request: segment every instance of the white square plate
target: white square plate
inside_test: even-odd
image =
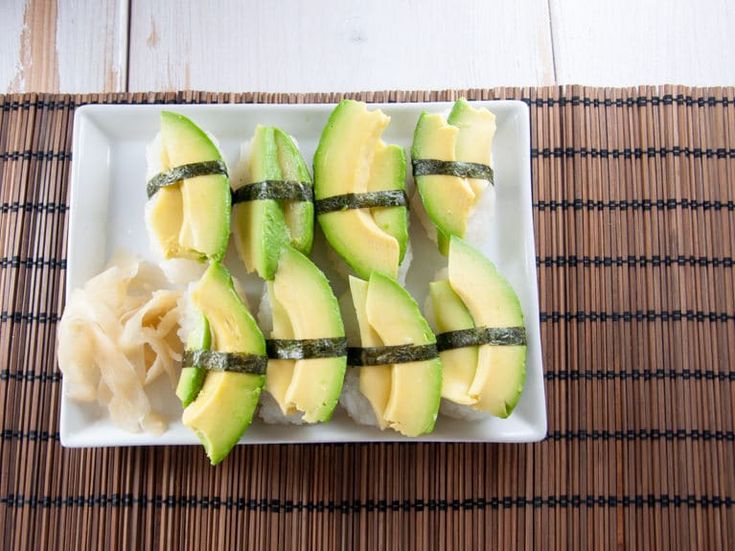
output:
[[[310,164],[322,129],[334,105],[91,105],[80,108],[75,112],[67,282],[67,295],[103,269],[115,250],[121,247],[154,261],[144,224],[146,158],[145,149],[159,129],[159,112],[163,109],[184,113],[217,137],[230,168],[235,164],[241,143],[250,139],[257,123],[281,127],[297,138],[306,161]],[[523,306],[528,336],[527,379],[523,395],[509,419],[491,419],[477,423],[439,417],[434,433],[410,440],[394,432],[355,424],[339,406],[331,422],[314,426],[268,425],[257,419],[244,436],[241,443],[365,442],[374,441],[500,442],[528,442],[543,439],[547,429],[541,353],[538,299],[531,197],[529,115],[526,104],[516,101],[477,102],[496,114],[497,129],[493,149],[497,197],[494,231],[483,250],[513,285]],[[113,425],[103,407],[74,402],[62,396],[60,432],[62,445],[76,447],[197,444],[197,438],[180,423],[181,407],[163,377],[151,391],[154,407],[170,419],[169,430],[160,436],[124,431]],[[446,262],[427,238],[421,224],[411,215],[411,239],[414,257],[405,285],[422,306],[432,277]],[[374,104],[393,119],[383,136],[386,142],[399,144],[409,151],[415,125],[422,110],[441,111],[451,108],[450,103],[404,104]],[[236,255],[229,254],[226,263],[246,288],[251,305],[257,304],[261,284],[251,276],[245,276]],[[329,276],[339,297],[347,287],[324,260],[325,243],[316,243],[313,258]]]

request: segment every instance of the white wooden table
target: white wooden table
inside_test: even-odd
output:
[[[645,84],[735,85],[735,58],[732,41],[735,30],[735,0],[621,0],[453,0],[386,0],[351,2],[336,0],[225,1],[189,0],[0,0],[0,92],[44,91],[49,92],[151,91],[185,89],[224,91],[343,91],[393,89],[434,89],[515,85],[581,84],[613,86]]]

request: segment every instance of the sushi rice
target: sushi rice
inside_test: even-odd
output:
[[[360,368],[347,365],[342,391],[339,398],[339,403],[351,418],[359,424],[378,427],[378,422],[370,402],[360,391]],[[349,346],[359,346],[360,338],[359,327],[350,292],[346,291],[339,299],[346,336]]]

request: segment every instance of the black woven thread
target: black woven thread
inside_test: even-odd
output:
[[[735,211],[735,201],[703,200],[667,198],[663,199],[626,199],[606,201],[576,198],[572,200],[552,200],[535,202],[533,206],[541,211],[572,210],[645,210],[673,210],[678,208],[694,210],[713,210],[718,211],[722,210]]]
[[[7,369],[0,370],[0,381],[11,381],[34,382],[40,382],[44,383],[46,382],[57,383],[61,381],[61,373],[56,372],[48,373],[38,373],[31,371],[11,371]]]
[[[299,202],[313,202],[313,188],[310,182],[303,182],[287,180],[265,180],[265,181],[250,183],[243,186],[232,192],[232,205],[244,202],[259,200],[269,200]]]
[[[549,268],[586,267],[644,267],[648,266],[659,267],[683,266],[702,267],[719,267],[732,268],[735,264],[735,260],[731,257],[677,256],[664,255],[615,257],[601,256],[593,256],[562,255],[556,256],[536,257],[537,266]],[[41,258],[13,256],[0,258],[0,268],[42,268],[47,267],[61,269],[67,269],[67,258]]]
[[[688,310],[656,311],[652,310],[644,311],[633,311],[609,312],[602,311],[544,312],[540,313],[540,321],[544,323],[549,322],[553,323],[574,321],[579,322],[593,322],[622,321],[626,322],[637,321],[651,322],[655,321],[670,322],[690,321],[705,322],[718,322],[725,323],[735,320],[735,314],[723,312],[709,312]]]
[[[584,371],[562,370],[544,372],[544,379],[551,382],[558,381],[566,382],[585,381],[606,381],[621,380],[642,381],[673,380],[727,382],[735,382],[735,371],[695,370],[684,369],[680,371],[663,369],[647,370],[639,370],[634,369],[626,371],[604,370]],[[12,371],[5,369],[0,371],[0,381],[59,383],[62,378],[59,372],[46,373],[38,373],[31,371]]]
[[[735,320],[735,314],[727,312],[712,312],[688,310],[684,311],[680,310],[661,311],[649,310],[639,310],[637,311],[605,311],[541,312],[539,320],[543,323],[576,322],[615,322],[620,321],[629,322],[633,321],[648,322],[660,321],[667,322],[694,321],[699,322],[727,323]],[[43,312],[39,313],[3,311],[0,315],[0,322],[31,323],[56,323],[60,319],[58,314]]]
[[[531,157],[547,159],[552,158],[585,158],[640,159],[644,157],[687,157],[713,159],[735,159],[735,149],[717,148],[695,148],[672,146],[673,147],[653,148],[655,147],[641,148],[610,149],[561,147],[553,148],[531,149]]]
[[[548,434],[546,440],[558,442],[563,441],[675,441],[735,442],[735,430],[667,429],[649,428],[651,429],[636,429],[614,430],[601,429],[565,431],[553,431]],[[32,430],[26,431],[11,429],[3,429],[0,433],[0,439],[7,441],[25,441],[52,442],[60,440],[60,432],[51,433],[44,430]]]
[[[544,99],[540,98],[534,99],[521,96],[520,100],[530,106],[539,107],[569,106],[602,107],[645,107],[649,105],[656,106],[667,106],[672,105],[692,107],[707,107],[735,105],[735,98],[724,97],[720,98],[712,96],[702,97],[697,97],[680,94],[675,95],[667,94],[659,96],[641,96],[626,98],[593,98],[577,96]]]
[[[30,268],[39,269],[48,267],[54,269],[66,269],[67,265],[67,261],[65,258],[59,259],[34,258],[32,257],[22,258],[18,256],[0,258],[0,269],[7,268]]]
[[[544,379],[551,382],[558,381],[566,382],[587,381],[606,381],[621,380],[642,381],[671,380],[729,382],[735,382],[735,371],[695,370],[684,369],[680,371],[662,369],[648,370],[638,370],[634,369],[626,371],[605,370],[583,371],[562,370],[545,372]],[[18,371],[12,372],[6,369],[0,372],[0,381],[34,382],[49,383],[57,383],[61,381],[61,374],[56,372],[50,373],[38,373],[31,371]]]
[[[27,323],[50,324],[58,323],[60,316],[56,313],[45,312],[35,313],[1,311],[0,316],[0,323],[5,323],[9,322],[18,323]]]
[[[693,210],[735,211],[735,201],[705,200],[668,198],[654,199],[624,199],[607,201],[577,198],[572,200],[544,200],[536,202],[532,205],[540,211],[577,210],[673,210],[679,208]],[[0,204],[0,213],[17,212],[64,213],[70,209],[68,204],[49,202],[8,202]],[[243,192],[246,186],[233,192],[233,204],[247,200],[263,198],[282,200],[293,200],[310,201],[314,199],[311,186],[307,184],[298,182],[290,182],[298,185],[302,191],[296,190],[292,194],[261,197],[257,193]],[[247,185],[257,185],[266,184],[271,181]]]
[[[593,256],[595,257],[570,255],[568,256],[557,256],[537,257],[537,265],[545,267],[613,267],[632,267],[657,266],[669,267],[673,266],[722,267],[732,268],[735,263],[733,257],[724,257],[678,256],[661,256],[657,255],[647,256],[607,257]]]
[[[0,152],[0,161],[36,160],[41,161],[51,161],[55,160],[60,161],[70,161],[72,158],[72,153],[68,151],[43,151],[24,150],[20,151],[10,151]]]
[[[68,204],[49,202],[15,202],[8,202],[0,203],[0,213],[4,214],[9,213],[17,213],[21,212],[26,213],[42,213],[47,214],[66,213],[69,209]]]
[[[652,96],[637,96],[626,98],[592,98],[580,96],[564,96],[557,98],[535,98],[512,96],[503,99],[515,99],[534,107],[574,106],[595,107],[628,107],[665,106],[710,107],[735,105],[735,97],[695,96],[680,94],[664,94]],[[5,112],[30,109],[59,110],[73,109],[91,103],[85,101],[77,102],[70,100],[59,101],[38,99],[34,101],[27,100],[19,101],[10,101],[0,104],[0,109]],[[179,96],[166,100],[160,99],[155,103],[173,104],[177,103],[196,104],[210,103],[203,100],[189,99],[185,100]],[[119,97],[112,100],[102,100],[94,103],[125,105],[150,103],[131,100],[123,97]]]
[[[556,441],[644,441],[648,440],[655,441],[659,440],[672,441],[679,440],[712,441],[726,441],[731,442],[735,441],[735,432],[731,431],[688,429],[653,429],[599,430],[551,431],[547,436],[547,440]]]
[[[123,508],[136,507],[196,509],[221,509],[279,514],[296,512],[353,514],[363,512],[373,512],[377,513],[423,511],[434,512],[521,508],[609,508],[680,507],[695,508],[732,508],[735,501],[732,497],[715,495],[641,494],[619,496],[615,495],[594,495],[566,494],[546,496],[502,496],[482,498],[478,497],[447,500],[443,499],[389,500],[296,501],[275,499],[249,499],[241,497],[202,496],[190,495],[149,496],[144,494],[105,494],[66,496],[27,496],[13,493],[0,497],[0,504],[10,508],[23,508],[38,509],[42,508],[107,507]]]
[[[735,382],[735,371],[695,370],[684,369],[680,371],[663,369],[647,370],[639,370],[634,369],[626,371],[604,370],[584,371],[562,370],[545,372],[544,377],[547,381],[595,381],[618,380],[644,381],[663,380],[681,380]]]

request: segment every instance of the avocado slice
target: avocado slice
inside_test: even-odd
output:
[[[202,387],[206,375],[206,371],[203,367],[193,366],[182,368],[176,390],[176,395],[181,401],[184,408],[188,406],[195,399]],[[211,345],[211,337],[209,325],[207,318],[200,314],[197,326],[189,335],[187,341],[187,350],[209,349]]]
[[[281,249],[284,245],[289,244],[305,254],[310,254],[313,238],[313,203],[309,201],[284,201],[272,199],[265,199],[238,203],[233,206],[233,231],[236,247],[248,271],[256,271],[263,279],[272,280],[275,274]],[[250,182],[260,182],[268,180],[286,180],[312,184],[308,169],[293,139],[281,129],[257,125],[252,142],[248,173]]]
[[[391,119],[379,110],[368,111],[366,103],[343,99],[332,112],[322,134],[314,159],[315,200],[351,193],[386,190],[403,190],[405,186],[405,156],[401,147],[385,144],[380,137]],[[407,211],[403,206],[366,209],[349,209],[319,214],[318,219],[326,238],[335,250],[360,277],[367,279],[373,270],[396,276],[408,242]]]
[[[472,346],[441,351],[440,356],[442,363],[442,398],[465,405],[473,404],[478,400],[468,394],[475,376],[478,360],[478,346]],[[452,288],[448,280],[438,280],[430,283],[430,294],[436,322],[437,332],[441,333],[475,327],[472,317],[462,301]]]
[[[265,380],[265,376],[245,373],[211,371],[206,374],[203,384],[194,401],[185,408],[182,419],[184,425],[192,429],[201,441],[212,464],[216,465],[226,457],[250,424]],[[223,352],[237,352],[265,356],[265,340],[249,311],[235,290],[229,272],[218,263],[212,263],[191,292],[191,299],[194,305],[208,321],[211,338],[211,350]]]
[[[379,427],[382,430],[389,426],[383,415],[390,398],[392,383],[392,365],[379,365],[353,369],[359,369],[359,389],[371,405]],[[350,275],[349,285],[360,333],[360,339],[363,347],[381,347],[383,343],[379,336],[369,323],[367,315],[367,308],[368,282]]]
[[[437,417],[441,392],[441,362],[439,358],[429,360],[394,364],[389,367],[390,378],[373,375],[374,366],[360,368],[360,387],[371,403],[378,419],[382,419],[381,428],[386,425],[407,436],[418,436],[432,431]],[[368,335],[367,343],[363,337],[363,346],[425,345],[435,343],[436,339],[413,298],[392,278],[378,272],[373,272],[368,282],[361,282],[356,278],[349,279],[362,337]]]
[[[311,251],[313,240],[314,206],[312,201],[281,202],[290,238],[290,245],[308,257]],[[313,186],[312,178],[307,165],[296,144],[291,136],[279,128],[274,128],[274,134],[277,147],[279,163],[282,179],[307,183]]]
[[[273,313],[273,326],[272,339],[314,339],[344,337],[345,333],[338,302],[324,274],[306,257],[294,248],[286,246],[282,250],[274,280],[268,283],[268,291]],[[346,356],[295,360],[269,360],[266,378],[266,389],[271,393],[285,415],[303,412],[303,420],[308,423],[323,422],[329,420],[336,405],[341,391],[346,365]]]
[[[492,166],[492,144],[496,129],[495,115],[485,108],[474,108],[465,98],[460,98],[455,103],[447,119],[448,123],[459,129],[455,148],[456,160],[461,161],[478,163]],[[490,185],[488,179],[468,178],[467,181],[472,188],[477,197]]]
[[[433,159],[447,161],[475,162],[490,165],[492,140],[495,132],[495,116],[486,109],[473,108],[464,98],[456,101],[446,122],[440,114],[422,113],[415,129],[411,153],[413,159]],[[464,178],[448,175],[424,175],[416,177],[416,184],[427,214],[437,228],[438,245],[441,253],[447,255],[449,244],[449,237],[453,235],[464,237],[469,217],[480,196],[490,182],[482,179]]]
[[[525,325],[519,299],[510,284],[484,255],[459,238],[453,236],[450,241],[448,271],[451,288],[465,305],[476,327],[516,327]],[[525,383],[527,345],[507,346],[482,345],[478,347],[477,369],[468,391],[469,396],[477,398],[474,408],[503,418],[509,416],[518,402]],[[447,316],[443,321],[448,326],[454,323]]]
[[[165,258],[183,257],[201,260],[208,258],[219,261],[224,255],[229,237],[231,198],[228,177],[222,173],[186,179],[176,184],[162,188],[150,199],[151,203],[148,213],[148,221],[152,236],[157,242]],[[163,171],[182,165],[207,161],[223,161],[222,156],[210,137],[190,119],[174,112],[162,111],[160,116],[161,126],[161,166]]]

